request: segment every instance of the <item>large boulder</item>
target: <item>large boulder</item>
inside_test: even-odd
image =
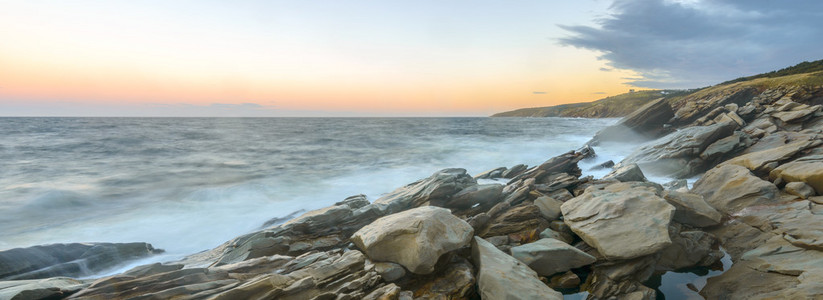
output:
[[[738,125],[729,121],[706,126],[695,126],[679,130],[662,138],[646,144],[640,147],[614,167],[619,168],[633,164],[637,164],[645,170],[654,174],[678,177],[688,177],[702,171],[704,161],[699,157],[709,145],[732,134]]]
[[[666,129],[662,126],[666,123],[675,115],[666,98],[659,98],[648,103],[622,119],[619,123],[604,129],[597,133],[590,144],[595,144],[606,141],[617,141],[621,142],[629,140],[639,140],[659,137]]]
[[[465,169],[454,168],[441,170],[435,173],[428,178],[422,179],[397,189],[390,193],[374,201],[374,205],[378,206],[385,210],[387,214],[398,212],[407,209],[421,206],[427,203],[440,203],[447,202],[453,195],[470,186],[476,185],[475,179],[468,175]]]
[[[595,262],[596,258],[564,242],[551,238],[544,238],[537,241],[527,244],[511,248],[512,256],[524,263],[537,272],[540,276],[550,276],[557,273],[566,271],[588,265]]]
[[[800,158],[798,159],[780,166],[770,172],[769,176],[771,180],[779,180],[785,182],[801,182],[807,184],[813,188],[818,195],[823,195],[823,155],[816,155]]]
[[[777,187],[770,182],[761,179],[751,174],[748,168],[732,164],[724,164],[707,171],[694,185],[691,192],[702,195],[707,203],[722,212],[729,214],[736,212],[743,208],[756,204],[765,204],[774,202],[775,195],[778,193]]]
[[[535,271],[516,259],[499,250],[495,246],[479,237],[474,237],[472,245],[472,258],[478,270],[477,279],[480,297],[484,299],[505,299],[509,300],[526,299],[563,299],[562,294],[553,290],[539,280]]]
[[[162,252],[162,250],[154,249],[151,244],[141,243],[83,243],[55,244],[11,249],[0,252],[0,279],[9,280],[46,278],[60,276],[79,277],[88,276],[123,264],[130,261],[150,256]]]
[[[676,208],[655,194],[659,192],[652,184],[633,182],[630,183],[617,183],[605,186],[592,186],[586,189],[583,194],[564,203],[561,207],[565,223],[588,244],[594,247],[605,257],[610,260],[623,259],[629,259],[654,253],[670,245],[671,241],[669,237],[668,228]]]
[[[639,181],[646,181],[646,178],[639,166],[634,163],[626,164],[614,169],[614,170],[602,178],[604,180],[610,179],[614,179],[622,182]]]
[[[394,262],[404,266],[413,273],[420,274],[428,274],[434,271],[434,267],[441,255],[468,245],[474,232],[473,228],[467,223],[451,214],[449,210],[443,208],[427,206],[409,210],[380,218],[354,233],[351,238],[352,242],[372,260]]]

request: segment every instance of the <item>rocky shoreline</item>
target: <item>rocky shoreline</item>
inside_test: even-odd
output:
[[[823,172],[823,87],[781,87],[766,89],[734,86],[676,104],[655,100],[595,137],[591,144],[624,138],[626,132],[657,139],[638,148],[603,178],[581,177],[580,160],[598,158],[590,145],[555,157],[539,165],[494,169],[472,177],[463,169],[444,169],[372,201],[361,195],[351,196],[327,208],[307,212],[292,219],[233,239],[218,247],[173,263],[144,265],[113,276],[87,280],[76,280],[100,267],[154,254],[158,251],[146,243],[50,245],[0,251],[0,299],[439,299],[563,299],[563,293],[587,292],[590,299],[656,299],[657,293],[650,282],[666,272],[718,267],[725,250],[735,264],[695,292],[708,299],[813,298],[823,295]],[[647,181],[642,171],[682,178],[702,175],[691,188],[682,181],[661,184]],[[479,184],[479,179],[495,179],[501,183]]]

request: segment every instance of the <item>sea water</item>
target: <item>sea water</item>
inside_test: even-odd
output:
[[[444,168],[466,168],[471,175],[500,166],[510,167],[521,163],[534,166],[554,156],[579,148],[597,131],[614,123],[614,119],[530,118],[0,118],[0,250],[43,244],[73,242],[147,242],[166,251],[166,255],[157,259],[172,259],[212,248],[236,236],[259,229],[267,220],[288,215],[296,211],[325,207],[352,195],[365,194],[372,201],[386,193]],[[618,161],[625,153],[612,149],[598,149],[599,158],[581,163],[583,170],[608,159]],[[594,171],[599,178],[607,170]]]

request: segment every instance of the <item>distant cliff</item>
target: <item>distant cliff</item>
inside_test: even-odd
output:
[[[622,117],[636,110],[640,107],[655,99],[675,93],[679,93],[681,91],[667,90],[648,90],[622,94],[601,99],[596,101],[590,102],[567,104],[544,107],[526,108],[494,114],[492,117],[574,117],[597,118],[607,118]]]

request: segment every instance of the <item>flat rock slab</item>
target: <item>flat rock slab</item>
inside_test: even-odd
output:
[[[676,209],[674,217],[675,221],[697,227],[706,227],[720,224],[723,215],[706,202],[702,195],[672,191],[666,191],[663,196],[666,201],[673,205]]]
[[[382,217],[358,230],[351,238],[352,242],[360,249],[364,251],[369,258],[375,261],[386,261],[400,264],[413,273],[418,274],[428,274],[434,271],[434,266],[441,255],[468,245],[475,231],[469,224],[453,215],[445,208],[426,206]]]
[[[535,242],[511,248],[512,256],[521,261],[537,272],[540,276],[548,276],[591,264],[595,262],[596,258],[564,242],[551,238],[543,238]]]
[[[583,194],[564,203],[561,207],[565,223],[588,244],[594,247],[609,260],[629,259],[655,253],[671,244],[668,229],[676,208],[655,194],[656,189],[649,184],[636,183],[617,183],[606,186],[593,186],[586,189]]]
[[[776,186],[770,182],[761,179],[751,174],[748,168],[737,165],[731,164],[724,164],[707,171],[694,185],[691,192],[702,195],[709,204],[720,211],[729,214],[736,212],[751,205],[772,203],[778,190]]]
[[[508,300],[529,299],[563,299],[563,295],[555,291],[539,280],[535,271],[516,259],[499,250],[495,246],[479,237],[475,237],[472,244],[472,256],[475,266],[479,269],[477,277],[479,292],[482,299],[504,299]]]
[[[802,182],[807,184],[813,188],[818,195],[823,195],[823,155],[816,155],[812,156],[804,157],[782,165],[770,172],[770,179],[775,180],[779,179],[785,182]]]

